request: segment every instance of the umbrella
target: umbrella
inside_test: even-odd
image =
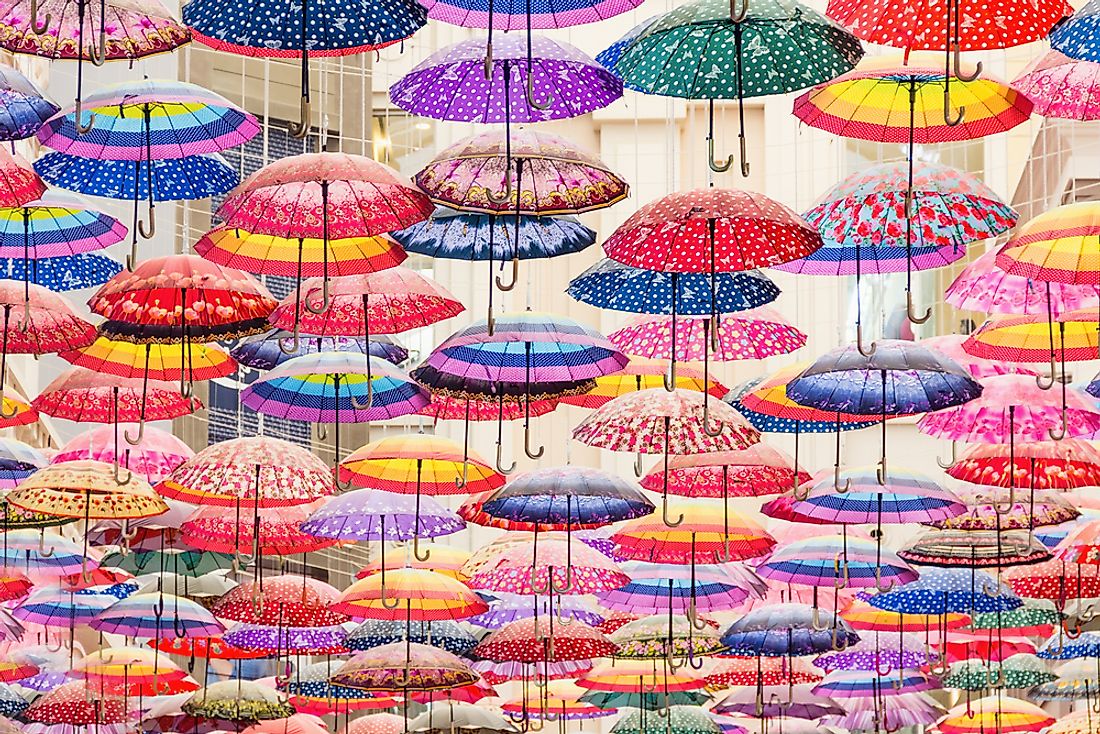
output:
[[[996,264],[1000,248],[993,248],[984,253],[962,270],[945,292],[945,301],[957,308],[988,313],[1004,313],[1022,315],[1045,314],[1048,309],[1055,314],[1097,306],[1100,300],[1096,286],[1053,282],[1039,283],[1027,277],[1007,273]]]
[[[845,536],[820,536],[786,544],[776,549],[756,570],[761,577],[790,584],[836,587],[873,587],[883,590],[893,589],[896,584],[905,584],[916,580],[919,574],[890,550],[883,551],[880,544],[849,537]]]
[[[387,572],[369,575],[349,586],[330,608],[355,619],[378,619],[391,620],[405,618],[406,622],[462,619],[486,612],[489,607],[483,600],[462,582],[448,576],[424,569],[403,568]],[[405,599],[404,610],[400,609],[401,599]]]
[[[826,715],[844,714],[844,709],[828,697],[811,692],[812,686],[804,684],[786,686],[747,688],[738,689],[730,692],[713,707],[714,712],[726,715],[754,716],[761,719],[784,719],[791,718],[813,720]]]
[[[813,694],[829,696],[834,699],[851,700],[878,696],[899,695],[909,693],[929,691],[940,688],[940,680],[915,670],[898,669],[890,671],[886,676],[879,676],[877,671],[847,670],[832,670],[812,690]]]
[[[212,48],[247,57],[278,58],[301,57],[301,83],[300,122],[290,125],[292,137],[303,138],[309,133],[311,121],[311,104],[309,58],[314,57],[337,57],[357,54],[380,49],[410,37],[426,23],[427,15],[423,7],[412,0],[388,0],[383,4],[367,6],[334,1],[301,10],[280,4],[275,0],[263,0],[247,7],[227,5],[211,0],[191,0],[182,9],[182,18],[197,41]]]
[[[422,713],[407,724],[408,732],[429,732],[435,734],[446,732],[469,732],[473,734],[517,734],[521,731],[514,723],[500,713],[468,703],[452,701],[448,706]]]
[[[869,731],[878,727],[882,730],[896,731],[905,727],[930,726],[942,716],[944,709],[926,693],[917,692],[897,695],[888,695],[847,701],[847,713],[842,716],[826,716],[812,726],[827,726],[858,731]]]
[[[34,84],[15,68],[5,67],[0,72],[0,99],[4,111],[0,115],[0,140],[20,140],[33,136],[42,125],[61,108],[45,96]]]
[[[720,728],[702,707],[695,706],[673,705],[660,712],[658,717],[647,717],[644,709],[635,709],[624,714],[610,730],[611,734],[658,734],[671,731],[675,734],[719,734]]]
[[[527,34],[500,34],[494,40],[490,29],[487,50],[478,39],[464,40],[436,51],[390,87],[389,98],[394,105],[415,115],[450,121],[506,124],[505,135],[509,135],[511,122],[528,123],[581,116],[607,106],[622,96],[623,81],[572,45],[531,33],[529,25]]]
[[[708,627],[697,631],[686,618],[675,618],[670,621],[668,616],[659,613],[629,622],[613,632],[608,638],[617,646],[613,656],[619,659],[665,659],[674,670],[684,665],[672,663],[675,657],[702,657],[722,653],[725,649],[720,640],[721,635],[718,629]]]
[[[53,463],[81,460],[92,460],[121,465],[145,478],[149,483],[156,483],[164,479],[176,468],[195,454],[184,442],[167,432],[154,428],[147,429],[143,438],[136,446],[129,446],[122,452],[117,441],[118,431],[127,430],[123,426],[107,425],[81,433],[65,444],[53,458]]]
[[[827,81],[851,69],[864,53],[860,43],[850,33],[807,6],[791,0],[755,0],[736,9],[716,0],[693,0],[632,31],[617,50],[607,49],[600,59],[624,80],[626,87],[649,94],[709,100],[708,162],[712,171],[723,172],[733,164],[732,156],[723,163],[714,159],[714,99],[737,99],[742,176],[749,176],[744,117],[744,99],[791,92]],[[805,65],[795,63],[795,59],[807,60]]]
[[[189,599],[162,593],[135,594],[117,602],[99,613],[88,625],[97,631],[147,639],[156,639],[166,636],[186,637],[192,635],[220,635],[226,628],[198,603]]]
[[[917,670],[925,666],[932,668],[939,656],[930,650],[926,639],[922,640],[920,635],[895,632],[859,631],[860,639],[855,643],[844,648],[825,651],[813,660],[814,665],[828,671],[845,670],[873,671],[883,677],[888,676],[892,671]]]
[[[100,612],[113,605],[118,599],[112,595],[96,593],[87,594],[46,587],[37,590],[21,601],[12,611],[12,616],[22,621],[46,627],[65,628],[70,629],[77,625],[86,625]],[[34,671],[19,677],[29,677],[38,671]]]
[[[475,683],[478,677],[459,657],[438,648],[407,642],[390,644],[359,652],[337,669],[330,679],[331,683],[369,691],[418,691],[447,690]]]
[[[973,487],[959,491],[959,496],[968,506],[967,511],[954,517],[928,523],[938,528],[965,530],[1002,530],[1019,529],[1030,530],[1034,528],[1054,525],[1076,518],[1080,512],[1063,500],[1056,491],[1030,492],[1028,498],[1016,497],[1014,489],[1010,487],[1007,492],[997,488]]]
[[[284,694],[256,682],[238,679],[212,683],[193,693],[181,707],[184,713],[200,718],[233,722],[237,724],[284,719],[293,715],[295,711]]]
[[[1013,86],[1021,91],[1035,103],[1034,112],[1045,117],[1085,121],[1100,119],[1100,65],[1094,60],[1081,60],[1068,56],[1057,50],[1053,50],[1034,59],[1013,81]]]
[[[710,661],[710,667],[704,669],[708,686],[712,688],[725,688],[739,686],[776,686],[782,683],[795,684],[822,682],[823,675],[804,658],[739,656],[735,657],[724,656]]]
[[[541,694],[531,701],[525,696],[510,698],[500,707],[508,715],[533,719],[558,720],[572,721],[599,718],[616,714],[616,709],[605,709],[580,700],[587,693],[585,689],[568,680],[549,681]]]
[[[288,627],[331,627],[340,625],[347,621],[347,617],[331,609],[340,597],[340,591],[324,582],[306,577],[290,574],[265,578],[262,583],[255,582],[238,585],[217,600],[210,611],[219,618],[252,625]]]
[[[953,663],[942,680],[945,687],[964,689],[970,691],[991,688],[1003,688],[1024,689],[1055,680],[1059,677],[1048,671],[1046,665],[1041,659],[1029,654],[1017,654],[996,663],[988,663],[982,660],[970,659]]]
[[[795,473],[791,459],[782,451],[762,442],[738,451],[724,451],[672,456],[669,461],[667,472],[669,494],[700,498],[719,498],[761,496],[783,492],[792,485]],[[664,487],[665,473],[663,467],[656,467],[641,478],[641,486],[651,491],[659,491]],[[810,481],[810,474],[799,470],[799,482]]]
[[[46,258],[38,260],[24,261],[21,257],[13,258],[0,258],[0,273],[5,279],[30,282],[58,292],[78,290],[100,286],[121,271],[122,265],[112,258],[96,253],[80,253],[75,255]]]
[[[630,582],[616,589],[600,592],[596,595],[601,607],[611,610],[646,615],[660,614],[669,610],[686,615],[695,611],[708,612],[728,611],[740,607],[747,599],[760,598],[766,589],[766,583],[744,567],[730,564],[696,566],[693,571],[689,566],[667,563],[654,564],[633,561],[623,564],[623,571],[630,576]]]
[[[630,319],[625,326],[609,335],[609,339],[625,352],[642,357],[689,361],[698,361],[712,358],[718,361],[730,361],[747,359],[763,359],[793,352],[805,345],[806,335],[790,324],[776,312],[766,306],[758,309],[718,317],[716,328],[708,318],[696,317],[675,318],[668,316],[640,316]]]
[[[347,635],[346,646],[352,650],[364,650],[405,639],[407,632],[413,642],[438,647],[458,655],[467,655],[478,643],[477,639],[457,623],[449,620],[428,621],[419,621],[409,626],[402,620],[383,620],[367,619]]]
[[[892,58],[879,58],[833,80],[816,86],[794,101],[794,115],[805,123],[838,135],[879,142],[908,144],[908,166],[904,199],[905,225],[907,315],[913,323],[925,323],[932,312],[917,317],[913,310],[912,279],[914,239],[913,234],[914,146],[956,140],[970,140],[1010,129],[1026,120],[1032,108],[1031,101],[1010,87],[989,77],[979,78],[977,74],[962,77],[961,62],[956,62],[955,106],[970,113],[951,116],[951,74],[922,61],[908,65],[900,65]]]
[[[0,152],[0,171],[4,176],[4,180],[0,187],[0,205],[7,207],[16,207],[40,199],[46,192],[45,184],[30,165],[22,158],[6,151]],[[12,70],[0,70],[0,75],[9,72],[16,73]]]
[[[231,350],[231,355],[240,365],[254,370],[267,371],[294,357],[321,352],[346,352],[371,355],[398,364],[408,359],[409,351],[394,339],[386,336],[377,336],[371,339],[342,336],[299,338],[298,349],[283,351],[286,341],[293,338],[292,333],[282,330],[274,330],[268,333],[245,338]]]
[[[661,386],[664,382],[665,365],[663,360],[631,356],[630,361],[622,371],[595,379],[594,387],[589,392],[579,395],[567,395],[560,400],[564,403],[591,409],[598,408],[615,398],[627,393]],[[728,392],[728,388],[712,378],[704,380],[703,371],[688,367],[678,369],[675,387],[703,392],[720,398]]]
[[[80,194],[117,199],[139,201],[146,199],[153,201],[197,200],[225,194],[240,183],[236,171],[217,154],[209,153],[179,158],[131,161],[123,160],[91,159],[59,152],[52,152],[35,161],[35,171],[50,184]]]
[[[1022,606],[1022,600],[1013,594],[1009,587],[1001,583],[985,572],[974,569],[953,568],[949,569],[929,568],[923,571],[919,579],[888,592],[877,594],[870,598],[870,603],[876,608],[909,614],[943,615],[954,612],[964,613],[1006,611]]]
[[[75,727],[96,727],[107,724],[126,724],[129,720],[128,705],[122,696],[106,694],[102,689],[97,690],[92,688],[88,681],[78,680],[65,683],[37,699],[25,712],[25,717],[32,721],[53,724],[69,724]]]
[[[239,561],[252,562],[256,560],[249,554],[256,552],[265,555],[286,555],[312,552],[336,545],[336,541],[318,537],[301,529],[301,525],[324,503],[321,499],[307,504],[260,509],[258,528],[254,518],[243,520],[236,509],[216,506],[200,507],[179,529],[181,541],[201,550],[234,555]]]
[[[10,489],[48,463],[46,457],[36,448],[15,439],[0,439],[0,488]]]
[[[618,588],[627,583],[630,579],[606,556],[583,544],[575,548],[559,533],[546,533],[537,545],[532,539],[519,539],[509,542],[500,541],[483,547],[473,554],[463,569],[463,574],[469,578],[469,584],[472,589],[530,595],[537,594],[580,595]]]
[[[144,379],[136,377],[121,377],[81,367],[73,367],[60,375],[47,385],[33,402],[35,409],[51,416],[77,422],[119,423],[139,420],[143,407],[145,417],[152,421],[167,420],[187,415],[203,406],[196,398],[184,398],[179,393],[178,387],[158,380],[151,380],[143,386]],[[12,392],[9,388],[8,393],[10,399]]]
[[[618,645],[595,629],[579,624],[557,625],[555,630],[554,615],[549,615],[548,620],[540,620],[537,616],[512,622],[492,632],[481,641],[473,652],[477,657],[502,662],[513,661],[527,663],[547,663],[608,657],[617,652]]]
[[[816,613],[809,606],[797,604],[778,604],[750,612],[732,624],[723,634],[722,643],[728,647],[729,654],[771,657],[786,657],[818,654],[836,648],[842,649],[858,642],[860,638],[843,619],[837,619],[835,624],[822,630],[816,629],[812,623]]]
[[[590,626],[597,627],[603,621],[605,612],[599,611],[582,597],[566,596],[536,595],[533,599],[529,596],[497,591],[493,591],[489,611],[466,620],[471,624],[488,629],[497,629],[513,621],[539,615],[557,614],[559,619],[578,620]]]
[[[842,470],[837,476],[822,478],[810,485],[805,495],[797,494],[790,510],[796,520],[804,517],[825,523],[851,524],[880,523],[902,524],[914,522],[927,523],[951,518],[966,511],[966,505],[953,493],[942,487],[927,476],[895,469],[883,485],[879,483],[872,467]],[[848,488],[842,493],[835,492],[837,486]]]
[[[998,693],[952,708],[943,719],[937,723],[937,728],[944,734],[969,734],[973,732],[983,732],[991,729],[1008,734],[1015,732],[1037,732],[1054,723],[1055,719],[1037,706],[1021,699],[1015,698]]]
[[[1073,58],[1094,61],[1100,61],[1100,57],[1092,41],[1091,30],[1097,25],[1097,5],[1090,1],[1084,5],[1069,18],[1050,30],[1051,47]]]
[[[483,133],[459,141],[440,153],[416,175],[415,181],[435,203],[464,211],[491,214],[506,213],[518,207],[511,199],[516,199],[520,213],[534,215],[577,214],[607,207],[625,198],[628,191],[626,183],[597,159],[579,150],[571,143],[555,135],[524,130],[507,137],[500,132]],[[527,169],[527,175],[511,189],[512,177],[507,175],[508,158],[516,161],[517,169]],[[511,149],[510,156],[505,150],[509,145]]]
[[[1029,532],[992,530],[949,530],[928,530],[897,552],[899,556],[913,564],[946,567],[993,567],[1002,568],[1010,566],[1044,562],[1053,556],[1048,549]]]
[[[620,527],[610,539],[616,543],[615,553],[626,558],[654,563],[670,563],[686,565],[722,563],[759,557],[768,554],[776,544],[775,539],[750,517],[732,511],[719,521],[710,503],[696,501],[680,504],[682,519],[677,525],[668,525],[663,518],[653,515],[629,521]]]

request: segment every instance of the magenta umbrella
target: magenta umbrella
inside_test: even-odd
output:
[[[1039,282],[1020,276],[1009,275],[995,264],[999,250],[993,248],[967,266],[945,291],[945,301],[959,309],[983,312],[1025,315],[1047,314],[1049,298],[1052,315],[1085,308],[1095,308],[1100,301],[1096,287],[1055,282]]]
[[[948,357],[960,366],[969,371],[972,377],[978,380],[1005,374],[1015,374],[1028,375],[1033,377],[1038,374],[1034,371],[1015,363],[980,358],[966,352],[962,345],[967,339],[966,335],[950,334],[923,338],[919,343],[924,346],[941,355]]]
[[[1058,118],[1082,121],[1100,120],[1100,64],[1095,61],[1071,58],[1056,50],[1035,59],[1012,83],[1014,88],[1024,93],[1034,104],[1033,112],[1048,118]]]
[[[120,451],[117,438],[120,431],[128,429],[126,424],[109,424],[81,433],[63,446],[50,463],[87,459],[111,463],[137,473],[154,485],[167,477],[179,466],[195,455],[194,451],[181,440],[170,433],[156,428],[146,427],[140,441],[135,445],[126,444],[124,450]]]
[[[642,315],[632,318],[624,327],[609,335],[609,339],[626,353],[649,358],[682,361],[702,361],[708,356],[718,361],[730,361],[750,359],[763,359],[793,352],[805,345],[807,337],[773,309],[765,307],[720,316],[716,339],[712,339],[708,348],[710,317],[675,317],[660,315]]]

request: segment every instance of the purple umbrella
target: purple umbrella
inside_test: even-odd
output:
[[[938,720],[943,714],[943,708],[926,693],[908,693],[895,696],[854,699],[848,702],[847,714],[836,716],[832,715],[824,717],[818,723],[822,725],[837,727],[853,731],[896,731],[903,727],[912,727],[929,725]]]
[[[223,635],[223,640],[227,643],[243,649],[255,651],[278,651],[288,654],[324,654],[341,651],[349,632],[341,626],[323,627],[296,627],[256,625],[240,623],[236,625]]]
[[[422,62],[390,88],[390,99],[397,106],[414,114],[441,120],[486,123],[527,123],[576,117],[606,107],[623,95],[622,81],[576,47],[541,36],[531,36],[529,45],[520,34],[501,34],[496,39],[495,54],[486,74],[485,52],[479,41],[471,39],[443,48]]]
[[[937,690],[943,687],[939,678],[925,675],[918,670],[899,670],[891,672],[888,676],[880,676],[874,671],[835,671],[830,673],[812,689],[815,694],[827,696],[836,699],[853,699],[900,695],[910,693]]]
[[[561,28],[597,22],[626,12],[640,5],[642,0],[526,0],[481,0],[421,0],[421,5],[428,9],[428,18],[468,28],[487,28],[491,25],[496,30],[521,30],[525,28]]]
[[[843,670],[876,671],[881,676],[885,676],[894,671],[906,669],[918,669],[936,660],[935,656],[918,636],[906,633],[870,631],[860,630],[860,641],[843,650],[826,652],[814,659],[813,664],[828,671]]]
[[[812,684],[789,685],[756,687],[757,686],[738,686],[714,707],[713,711],[719,714],[753,716],[760,718],[781,718],[816,719],[826,715],[839,715],[844,713],[844,709],[828,698],[814,694]]]
[[[490,601],[490,610],[465,620],[471,624],[488,629],[498,629],[514,621],[535,616],[537,608],[539,615],[557,614],[558,618],[578,620],[589,626],[595,626],[601,623],[604,618],[594,607],[583,598],[569,595],[543,596],[517,595],[497,592],[493,594],[495,600]]]

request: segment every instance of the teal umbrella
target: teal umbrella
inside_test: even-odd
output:
[[[734,159],[731,154],[723,164],[714,160],[714,99],[738,100],[742,176],[748,176],[743,99],[792,92],[826,82],[854,68],[864,52],[858,39],[839,25],[796,0],[690,0],[653,21],[633,38],[623,38],[596,58],[623,79],[625,87],[648,94],[709,101],[708,159],[711,169],[719,173],[729,169]]]

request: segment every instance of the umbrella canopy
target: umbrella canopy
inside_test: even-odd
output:
[[[783,492],[792,485],[795,473],[792,460],[785,452],[761,442],[739,451],[726,451],[670,456],[667,469],[661,466],[654,467],[641,480],[642,488],[658,492],[663,488],[666,474],[669,494],[700,498],[718,498],[768,495]],[[804,471],[798,470],[799,482],[808,482],[811,476]]]
[[[996,264],[1000,248],[995,248],[987,251],[963,269],[945,292],[945,301],[957,308],[982,312],[1028,315],[1051,313],[1057,314],[1096,306],[1100,300],[1096,286],[1051,282],[1039,283],[1025,276],[1008,274]]]
[[[136,519],[155,516],[167,512],[169,507],[144,479],[134,476],[128,484],[120,485],[110,464],[92,460],[75,460],[50,465],[36,472],[6,496],[6,502],[26,510],[64,517],[91,519]]]
[[[575,660],[587,660],[610,656],[618,650],[618,644],[593,628],[577,624],[559,625],[555,630],[549,631],[550,622],[533,617],[512,622],[492,632],[481,641],[473,652],[478,657],[501,662],[510,661],[530,663],[557,662]]]
[[[0,99],[3,103],[4,112],[0,114],[0,138],[7,140],[19,140],[33,136],[45,122],[61,109],[58,105],[46,97],[34,84],[15,68],[4,68],[0,73]]]
[[[944,734],[966,734],[985,731],[990,726],[1001,732],[1037,732],[1054,723],[1055,719],[1037,706],[1024,700],[1008,696],[998,693],[952,708],[943,719],[938,722],[937,727]]]
[[[239,680],[229,680],[212,683],[195,692],[182,706],[183,712],[194,717],[245,724],[263,721],[284,719],[293,715],[295,711],[288,703],[285,695],[272,688],[253,681]]]
[[[397,570],[369,575],[347,587],[330,608],[355,619],[407,620],[412,621],[456,620],[484,613],[489,609],[488,604],[463,583],[451,577],[425,569],[402,568]]]
[[[462,659],[443,650],[414,643],[393,643],[357,653],[334,672],[330,679],[333,684],[370,691],[418,691],[447,690],[475,683],[478,677]]]
[[[187,415],[202,407],[198,399],[182,397],[177,386],[158,380],[145,381],[139,377],[122,377],[81,367],[73,367],[60,375],[47,385],[33,402],[35,409],[47,415],[78,422],[114,423],[139,420],[144,397],[145,417],[149,420],[166,420]],[[14,393],[9,387],[6,402]]]
[[[266,334],[256,335],[243,340],[229,352],[240,365],[256,370],[267,371],[295,357],[322,352],[346,352],[371,355],[398,364],[408,359],[409,351],[391,337],[379,336],[369,339],[343,336],[300,338],[296,349],[287,349],[287,343],[293,339],[293,333],[282,330],[274,330]]]
[[[608,473],[581,467],[566,466],[557,468],[541,469],[514,478],[508,484],[494,492],[482,505],[483,511],[493,516],[510,520],[536,523],[544,530],[568,530],[572,528],[596,527],[651,514],[655,507],[643,494],[628,482]]]
[[[214,506],[200,507],[180,528],[181,541],[201,550],[247,556],[252,553],[283,555],[312,552],[335,545],[337,541],[319,537],[300,528],[323,503],[322,499],[307,504],[260,509],[256,526],[256,517],[242,517],[237,508]]]
[[[937,615],[953,613],[991,612],[1014,609],[1022,605],[1022,600],[1013,594],[1009,587],[1001,583],[985,572],[973,569],[950,569],[930,568],[923,571],[919,579],[891,591],[874,595],[869,601],[874,607],[896,612]]]
[[[722,642],[727,647],[730,654],[770,657],[786,657],[818,654],[840,646],[848,647],[861,639],[844,620],[840,619],[833,625],[821,630],[816,629],[813,624],[815,613],[810,606],[798,604],[778,604],[750,612],[735,622],[723,633]]]
[[[757,566],[757,573],[764,578],[785,583],[814,586],[879,587],[886,583],[886,588],[892,588],[894,584],[905,584],[917,579],[918,573],[892,551],[884,550],[876,543],[839,535],[817,537],[786,544],[776,549],[764,562]]]
[[[1094,60],[1083,60],[1069,56],[1057,50],[1051,50],[1047,54],[1037,57],[1013,81],[1013,86],[1022,91],[1035,103],[1035,112],[1045,117],[1085,121],[1100,119],[1100,65]]]

